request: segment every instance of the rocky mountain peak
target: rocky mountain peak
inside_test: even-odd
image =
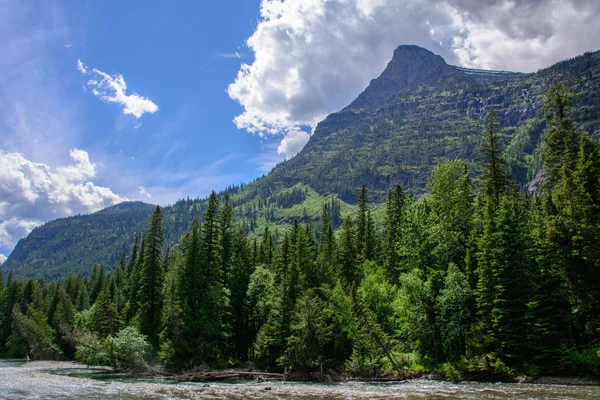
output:
[[[404,89],[412,85],[439,78],[445,72],[453,70],[445,61],[441,56],[437,55],[426,49],[413,45],[400,45],[394,52],[393,57],[381,75],[376,79],[372,80],[367,89],[348,107],[354,109],[367,108],[376,103],[379,103],[386,98],[392,95],[397,94]]]

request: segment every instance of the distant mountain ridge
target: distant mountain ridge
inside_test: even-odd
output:
[[[418,46],[404,45],[398,47],[386,68],[351,104],[321,121],[305,147],[298,155],[274,168],[268,175],[250,184],[228,189],[246,232],[260,232],[266,224],[284,230],[294,218],[317,225],[322,202],[332,202],[341,214],[352,212],[359,188],[365,184],[373,201],[382,202],[387,189],[398,183],[413,194],[422,193],[431,170],[438,160],[460,158],[469,161],[474,178],[478,176],[479,145],[486,118],[491,107],[495,108],[510,172],[519,183],[524,184],[535,177],[540,167],[540,139],[546,124],[539,113],[550,81],[557,80],[564,82],[568,90],[575,94],[572,116],[577,125],[597,137],[600,130],[600,51],[585,54],[531,74],[470,69],[447,64],[442,57]],[[112,267],[144,229],[149,214],[154,206],[130,203],[93,214],[54,221],[37,228],[18,245],[1,269],[14,271],[22,276],[61,277],[68,270],[88,271],[95,262]],[[192,200],[186,199],[164,209],[167,243],[174,244],[187,229],[193,217],[202,215],[205,204],[202,199]],[[87,245],[81,248],[81,241],[63,239],[83,237],[83,227],[98,224],[102,229],[88,230]],[[109,222],[118,209],[125,221],[114,225]]]

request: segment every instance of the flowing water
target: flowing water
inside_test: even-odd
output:
[[[212,383],[206,388],[203,383],[174,383],[157,378],[150,379],[137,378],[122,374],[111,373],[101,369],[89,369],[77,363],[59,362],[0,360],[0,399],[326,399],[330,400],[345,399],[600,399],[600,386],[579,386],[485,383],[452,383],[417,379],[392,383],[314,383],[276,382],[258,383],[250,381],[235,383]]]

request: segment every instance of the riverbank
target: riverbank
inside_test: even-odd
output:
[[[460,379],[450,379],[438,372],[410,370],[406,369],[402,374],[373,377],[350,375],[333,371],[279,373],[239,370],[220,370],[196,372],[172,376],[167,378],[179,382],[228,382],[242,380],[255,380],[259,382],[275,382],[279,381],[298,382],[349,382],[382,383],[401,382],[414,379],[437,381],[467,382],[506,383],[567,385],[572,386],[600,386],[600,379],[591,377],[565,376],[511,376],[500,378],[494,378],[484,374],[476,374]]]
[[[172,399],[256,399],[340,400],[344,399],[363,400],[376,398],[381,400],[402,399],[434,399],[446,398],[504,400],[518,398],[556,398],[581,400],[600,397],[600,386],[572,386],[549,384],[540,385],[501,383],[452,382],[422,379],[410,379],[393,382],[365,382],[351,381],[334,383],[285,381],[271,382],[239,381],[235,383],[215,382],[202,383],[184,382],[179,383],[163,377],[136,377],[120,373],[108,373],[106,368],[87,368],[82,364],[70,362],[42,361],[0,360],[0,399],[20,400],[33,398],[44,399],[56,398],[67,399]]]

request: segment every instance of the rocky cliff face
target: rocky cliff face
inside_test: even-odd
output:
[[[412,45],[402,45],[395,50],[392,59],[379,77],[371,81],[369,85],[347,108],[358,110],[376,107],[390,97],[398,94],[408,87],[428,82],[432,83],[446,79],[448,74],[452,74],[456,70],[449,66],[442,57],[420,47]]]
[[[506,148],[511,174],[521,185],[534,178],[539,168],[539,159],[531,155],[539,150],[540,138],[545,126],[540,111],[545,93],[551,80],[562,80],[575,95],[574,121],[583,128],[596,135],[600,126],[600,52],[590,53],[561,63],[537,73],[525,74],[502,71],[473,70],[449,65],[439,56],[417,46],[400,46],[382,74],[370,84],[360,96],[346,108],[329,116],[317,126],[315,133],[305,148],[298,156],[275,169],[264,182],[294,184],[301,181],[321,193],[333,193],[350,202],[355,201],[355,195],[362,184],[370,188],[376,199],[382,199],[388,187],[397,182],[416,193],[423,191],[432,167],[441,159],[462,158],[471,162],[474,178],[478,175],[479,142],[490,109],[494,108],[502,130],[501,135]]]

